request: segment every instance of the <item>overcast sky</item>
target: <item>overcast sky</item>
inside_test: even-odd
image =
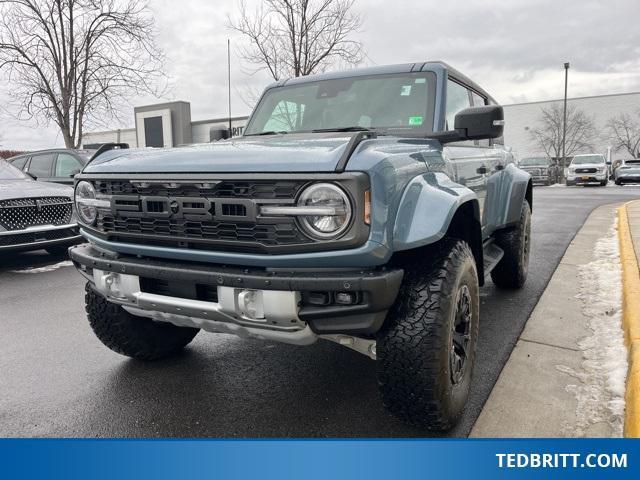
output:
[[[363,17],[363,27],[356,37],[363,42],[368,56],[367,65],[415,62],[427,60],[444,60],[474,79],[503,104],[561,98],[563,94],[563,63],[570,60],[569,97],[640,91],[640,2],[636,0],[428,0],[356,0],[356,9]],[[226,38],[230,38],[235,47],[244,40],[226,27],[226,14],[235,15],[238,0],[150,0],[159,33],[158,42],[167,55],[166,70],[174,85],[170,96],[164,99],[131,98],[131,105],[142,105],[167,100],[191,101],[192,119],[197,120],[226,116],[227,110]],[[35,149],[63,145],[55,126],[45,127],[19,122],[5,115],[0,118],[0,144],[5,148]],[[239,95],[249,89],[260,89],[270,81],[265,73],[250,75],[232,50],[233,115],[248,114],[250,110]],[[123,122],[113,121],[111,128],[133,127],[133,109],[129,107],[124,110]],[[0,103],[11,93],[11,85],[0,86]]]

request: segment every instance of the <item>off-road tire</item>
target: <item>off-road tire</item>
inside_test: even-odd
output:
[[[45,247],[45,249],[50,255],[57,256],[67,255],[69,247],[68,245],[50,245],[52,246]]]
[[[514,227],[497,232],[495,236],[495,244],[504,250],[504,255],[500,261],[491,272],[491,277],[493,281],[498,287],[510,289],[518,289],[523,287],[527,279],[530,249],[531,215],[531,210],[528,202],[524,201],[522,207],[520,218],[518,224]]]
[[[415,258],[405,266],[405,274],[400,292],[377,338],[377,376],[383,403],[390,412],[409,424],[434,430],[448,430],[459,420],[468,398],[475,355],[479,321],[479,295],[478,276],[474,257],[467,243],[456,239],[445,239],[435,246],[427,258]],[[468,293],[470,314],[467,331],[468,338],[466,363],[457,373],[453,363],[455,316],[458,311],[458,298],[465,287]],[[454,373],[459,376],[454,381]]]
[[[190,343],[199,331],[197,328],[179,327],[169,323],[157,322],[147,318],[132,315],[120,306],[107,301],[104,297],[94,292],[91,286],[87,283],[85,298],[86,310],[91,328],[102,343],[115,352],[135,359],[148,361],[161,359],[174,355]]]

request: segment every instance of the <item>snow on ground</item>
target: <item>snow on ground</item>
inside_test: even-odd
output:
[[[60,268],[72,266],[74,264],[70,261],[63,261],[58,263],[42,267],[29,268],[20,270],[13,270],[12,273],[41,273],[54,271]]]
[[[565,366],[557,366],[558,370],[562,371],[581,381],[577,384],[568,386],[567,390],[575,394],[577,400],[576,425],[566,427],[567,436],[590,436],[589,427],[599,424],[609,425],[611,436],[622,436],[623,432],[625,382],[627,370],[627,355],[621,321],[622,283],[617,230],[615,223],[607,234],[597,242],[594,248],[594,261],[579,267],[580,293],[577,297],[582,301],[583,313],[587,318],[590,334],[579,342],[578,346],[583,352],[582,370],[577,371]]]

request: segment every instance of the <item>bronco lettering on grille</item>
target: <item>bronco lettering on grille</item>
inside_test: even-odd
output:
[[[111,198],[111,210],[114,216],[121,217],[174,219],[182,219],[192,221],[232,220],[255,221],[257,212],[256,204],[251,200],[241,199],[221,199],[198,197],[174,197],[154,196],[118,195]]]

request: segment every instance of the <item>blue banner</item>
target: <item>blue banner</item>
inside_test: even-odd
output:
[[[467,480],[508,478],[575,479],[640,478],[640,442],[632,440],[294,440],[120,440],[9,439],[0,441],[0,478],[77,479],[155,479],[258,479],[262,480],[305,479],[364,479],[368,480],[425,479]]]

